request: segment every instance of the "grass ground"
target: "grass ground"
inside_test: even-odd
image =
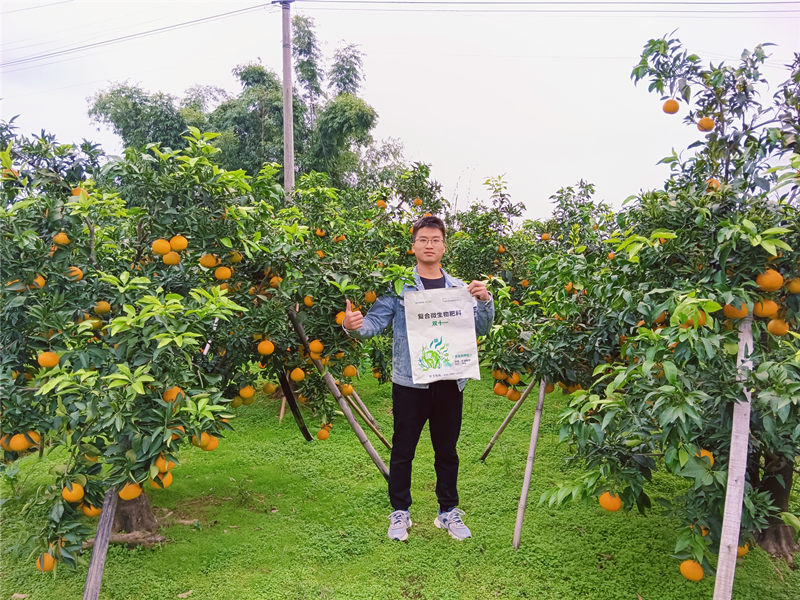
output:
[[[536,505],[543,490],[567,477],[564,467],[565,448],[557,445],[556,416],[566,401],[558,394],[547,396],[521,545],[515,553],[511,543],[535,403],[531,398],[524,404],[484,464],[477,460],[512,404],[491,394],[488,372],[483,381],[468,383],[459,451],[461,461],[459,491],[473,539],[458,543],[433,525],[437,509],[432,449],[426,427],[414,463],[411,512],[414,525],[406,544],[387,540],[389,506],[385,483],[343,419],[338,419],[327,442],[305,443],[289,415],[278,425],[278,403],[262,398],[254,405],[237,409],[236,430],[212,453],[189,447],[184,450],[171,487],[162,491],[146,490],[170,544],[151,550],[110,547],[101,599],[172,599],[190,591],[189,599],[430,599],[451,600],[496,598],[577,599],[690,600],[713,597],[713,576],[691,584],[679,574],[677,561],[669,557],[676,540],[676,525],[654,511],[645,518],[637,513],[608,513],[595,504],[551,508]],[[57,569],[57,576],[38,573],[31,561],[18,559],[10,550],[27,528],[18,516],[23,500],[9,500],[2,507],[1,598],[27,593],[29,600],[81,598],[87,569]],[[733,597],[737,600],[800,600],[800,574],[756,548],[738,563]],[[356,386],[385,433],[392,430],[391,385],[378,386],[371,378]],[[28,476],[23,497],[50,480],[48,469],[62,458],[56,450],[40,462],[34,455],[21,460],[22,477]],[[685,482],[658,472],[651,488],[667,496]],[[373,443],[388,463],[389,453],[373,436]],[[317,419],[306,413],[308,424],[316,429]],[[8,482],[3,482],[3,498],[9,494]]]

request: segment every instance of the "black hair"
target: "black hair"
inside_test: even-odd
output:
[[[413,226],[412,231],[412,242],[416,240],[416,236],[419,229],[426,228],[436,228],[441,231],[443,240],[446,239],[445,223],[439,218],[435,216],[424,216],[417,221]]]

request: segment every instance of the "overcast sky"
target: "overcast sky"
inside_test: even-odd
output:
[[[634,87],[630,74],[646,42],[671,32],[703,60],[735,62],[742,50],[768,41],[774,44],[765,74],[773,87],[788,78],[785,66],[800,49],[800,2],[531,3],[524,5],[498,2],[481,5],[455,2],[449,6],[297,1],[291,11],[313,17],[327,58],[341,41],[357,44],[366,55],[363,96],[380,114],[375,138],[401,138],[408,159],[429,162],[446,198],[463,205],[488,198],[483,183],[488,176],[503,175],[514,201],[526,203],[526,218],[546,217],[551,211],[550,196],[561,187],[575,184],[581,178],[596,184],[597,198],[618,207],[627,196],[662,185],[669,169],[656,161],[700,138],[698,130],[681,122],[685,107],[675,117],[664,114],[657,94],[648,94],[646,83]],[[86,100],[112,82],[128,80],[146,89],[180,95],[193,84],[215,85],[237,94],[240,88],[230,71],[235,65],[259,59],[277,72],[281,71],[281,9],[255,2],[48,1],[2,2],[2,119],[17,115],[21,133],[55,132],[60,142],[79,142],[84,138],[101,143],[107,152],[119,153],[122,143],[111,131],[90,125]],[[10,61],[66,50],[255,6],[259,9],[148,36],[8,66]]]

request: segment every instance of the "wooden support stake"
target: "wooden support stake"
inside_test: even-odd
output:
[[[751,405],[751,390],[744,388],[745,400],[735,404],[733,408],[733,418],[726,495],[714,593],[713,600],[731,600],[740,532],[749,439],[749,429]],[[753,365],[749,357],[753,350],[752,315],[748,314],[739,324],[739,349],[737,359],[738,374],[737,381],[746,381],[748,371],[752,370]]]
[[[515,403],[510,412],[492,439],[479,460],[484,461],[487,457],[496,442],[525,400],[535,385],[535,381],[532,381],[525,390],[520,399]]]
[[[365,405],[356,391],[354,389],[353,393],[353,397],[369,420],[379,431],[380,427]]]
[[[286,400],[288,402],[290,409],[301,432],[307,441],[313,441],[314,438],[308,429],[305,423],[297,403],[285,372],[279,378],[280,384]]]
[[[117,505],[119,497],[117,493],[117,486],[112,486],[107,491],[103,502],[101,516],[98,523],[96,536],[90,564],[87,575],[83,600],[98,600],[102,583],[102,578]]]
[[[285,396],[282,400],[280,410],[279,419],[279,423],[281,423],[285,413],[286,401],[286,400]]]
[[[387,448],[391,451],[392,447],[391,445],[380,432],[372,423],[362,411],[358,405],[353,398],[347,396],[347,399],[355,411],[362,419],[372,430],[379,438]]]
[[[546,381],[543,379],[540,384],[538,400],[533,423],[530,445],[528,454],[523,486],[519,503],[513,539],[513,548],[517,550],[520,544],[523,521],[531,479],[532,471],[538,439],[542,411],[546,388]]]
[[[320,361],[315,359],[313,363],[321,374],[323,374],[323,379],[339,405],[342,412],[361,443],[376,466],[387,481],[389,477],[389,470],[375,449],[371,444],[363,430],[355,419],[348,403],[342,395],[330,373],[324,368]],[[298,321],[295,313],[291,310],[286,311],[294,328],[309,354],[311,353],[303,326]]]

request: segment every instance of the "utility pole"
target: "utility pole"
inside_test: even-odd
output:
[[[286,196],[291,195],[295,181],[294,154],[293,125],[292,66],[290,4],[295,0],[281,0],[282,12],[283,60],[283,108],[284,130],[284,185]]]

